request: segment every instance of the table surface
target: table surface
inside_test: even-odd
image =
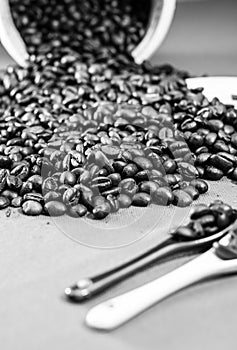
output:
[[[92,241],[85,235],[85,222],[81,220],[71,222],[60,219],[56,221],[46,217],[36,218],[25,217],[13,210],[9,218],[4,211],[0,212],[1,231],[0,238],[0,313],[1,317],[0,340],[4,350],[22,349],[29,350],[54,349],[63,350],[105,348],[116,350],[148,349],[177,350],[224,349],[236,350],[237,297],[236,299],[237,280],[235,276],[199,284],[164,301],[126,325],[110,333],[97,332],[86,328],[83,320],[88,309],[101,301],[149,281],[171,270],[191,258],[180,258],[158,266],[154,266],[136,275],[89,302],[79,305],[68,303],[63,296],[64,288],[80,277],[89,276],[124,261],[163,239],[168,228],[187,217],[189,209],[167,209],[156,206],[144,211],[116,214],[105,226],[114,228],[103,233],[100,226],[94,234]],[[234,44],[236,28],[236,1],[214,2],[208,3],[179,4],[173,27],[166,41],[153,60],[157,62],[170,62],[198,74],[205,72],[211,74],[236,75],[237,49]],[[217,197],[235,205],[237,201],[235,185],[225,182],[212,184],[209,194],[204,196],[199,200],[208,202]],[[109,241],[118,247],[114,249],[103,249],[88,247],[86,243],[97,244],[102,236],[104,248]],[[123,233],[118,240],[116,225],[121,225],[121,221],[127,229],[127,236]],[[3,68],[11,60],[2,50],[0,63]],[[85,244],[80,244],[66,235],[72,229],[73,235]],[[153,231],[149,217],[154,217],[153,212],[157,213]],[[138,224],[140,212],[144,220],[143,228]],[[145,235],[146,224],[149,229],[149,234]],[[171,221],[164,222],[168,214]],[[130,224],[128,218],[133,218]]]

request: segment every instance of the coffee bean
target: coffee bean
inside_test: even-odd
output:
[[[181,226],[171,232],[171,234],[174,238],[182,240],[192,240],[196,238],[195,232],[190,228],[185,226]]]
[[[70,206],[67,212],[68,215],[75,218],[81,217],[85,216],[87,212],[87,208],[85,206],[81,204],[76,204],[78,205]]]
[[[60,197],[60,193],[55,191],[51,191],[47,192],[44,196],[44,201],[45,203],[51,201],[58,200]]]
[[[9,175],[8,177],[7,175],[6,182],[7,184],[10,189],[15,191],[19,191],[22,185],[22,181],[19,177],[11,175]]]
[[[153,194],[153,199],[154,203],[159,204],[157,205],[162,205],[167,206],[165,205],[170,205],[173,201],[174,196],[172,190],[168,187],[162,187],[156,190]]]
[[[44,203],[44,199],[41,193],[31,192],[27,193],[23,196],[23,202],[27,201],[31,201],[38,202],[42,204]]]
[[[112,186],[116,186],[120,183],[121,179],[121,175],[118,173],[111,173],[113,174],[109,174],[108,177],[111,181],[112,182]]]
[[[129,164],[124,167],[121,176],[122,174],[122,177],[126,178],[130,178],[135,176],[138,171],[138,167],[134,164],[130,163],[132,164]]]
[[[148,159],[144,157],[135,157],[133,160],[133,161],[137,166],[139,168],[143,170],[149,170],[153,168],[152,162]]]
[[[207,166],[205,170],[205,175],[207,179],[212,180],[216,180],[214,181],[220,180],[223,176],[224,175],[222,170],[219,169],[213,166]]]
[[[7,208],[10,204],[10,200],[6,197],[2,195],[0,197],[0,209],[2,209]]]
[[[119,207],[122,208],[126,208],[130,207],[132,203],[132,199],[130,198],[131,197],[125,194],[120,194],[117,198],[119,203]]]
[[[203,180],[199,179],[195,179],[191,181],[190,184],[191,185],[194,187],[198,190],[200,194],[203,194],[207,192],[208,190],[208,186],[207,182],[206,182]]]
[[[169,160],[166,160],[163,164],[164,169],[167,174],[172,174],[176,171],[177,165],[175,161],[171,159],[167,159]]]
[[[203,204],[199,204],[194,206],[193,206],[190,213],[190,218],[194,220],[201,218],[201,217],[212,213],[212,211],[207,205]]]
[[[145,182],[141,182],[139,186],[139,190],[142,192],[144,192],[150,194],[152,196],[154,192],[155,192],[159,189],[159,185],[156,182],[152,181],[143,181]]]
[[[225,173],[225,174],[232,169],[234,164],[233,163],[229,158],[228,155],[228,153],[222,152],[223,153],[218,153],[214,155],[211,156],[209,160],[210,165],[211,165],[219,169]]]
[[[112,195],[107,195],[106,199],[110,206],[111,212],[117,212],[119,209],[119,202],[117,198],[116,198]]]
[[[134,179],[130,178],[129,178],[122,180],[119,184],[120,189],[121,187],[121,192],[126,194],[132,196],[138,191],[138,187]]]
[[[190,185],[188,186],[184,188],[183,187],[183,191],[187,193],[191,196],[192,200],[194,200],[198,199],[199,195],[199,191],[193,186]]]
[[[49,215],[55,217],[64,215],[66,212],[66,207],[62,202],[53,200],[55,201],[50,201],[46,203],[45,202],[44,208],[45,212]]]
[[[33,216],[37,216],[41,214],[43,210],[42,206],[39,202],[32,200],[26,200],[22,205],[22,212],[26,215]]]
[[[189,193],[185,192],[185,188],[184,190],[177,190],[173,191],[174,198],[173,201],[174,205],[178,206],[179,207],[186,207],[192,204],[192,200],[193,202],[191,195]]]
[[[96,206],[93,210],[93,215],[95,219],[99,219],[100,220],[105,218],[111,211],[110,205],[107,203],[103,203],[103,204]]]
[[[21,207],[22,201],[22,197],[20,196],[17,197],[12,199],[11,202],[11,206],[17,208]]]
[[[203,215],[198,219],[200,223],[203,227],[207,226],[211,226],[215,224],[216,220],[214,215],[208,214],[207,215]]]
[[[178,169],[180,173],[183,177],[185,179],[190,181],[197,177],[199,175],[197,170],[195,166],[189,163],[181,162],[179,162],[178,165]]]
[[[63,194],[62,199],[64,204],[73,206],[78,204],[80,195],[80,193],[77,189],[73,188],[68,188]]]
[[[137,193],[133,196],[132,201],[132,205],[135,206],[141,207],[145,207],[149,205],[151,201],[151,198],[149,194],[144,192],[140,192],[138,193]]]
[[[69,171],[64,171],[61,175],[59,180],[61,184],[66,184],[72,186],[74,186],[76,182],[76,175],[72,173]]]
[[[0,194],[3,196],[9,199],[10,201],[15,198],[18,197],[18,193],[16,191],[10,190],[5,190]]]

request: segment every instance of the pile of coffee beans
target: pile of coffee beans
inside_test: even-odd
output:
[[[237,113],[233,106],[226,106],[216,99],[208,101],[200,89],[188,90],[185,80],[187,73],[179,71],[168,65],[153,67],[146,62],[137,66],[132,57],[131,51],[141,41],[146,29],[150,7],[150,1],[120,0],[61,0],[10,0],[14,20],[26,43],[30,55],[27,67],[10,66],[0,74],[0,208],[20,207],[25,215],[45,214],[55,216],[67,214],[73,217],[89,216],[96,219],[103,219],[110,213],[132,205],[145,207],[149,204],[187,206],[208,190],[208,185],[203,179],[218,180],[225,175],[237,181]]]
[[[217,200],[209,205],[201,204],[194,206],[191,210],[190,218],[190,222],[186,226],[181,226],[176,229],[171,233],[173,237],[179,240],[190,240],[207,237],[225,229],[235,221],[237,217],[237,211],[227,204],[219,200]]]

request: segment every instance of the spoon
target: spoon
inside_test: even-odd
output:
[[[235,273],[237,273],[237,224],[235,223],[232,231],[218,242],[214,243],[212,248],[197,258],[175,270],[153,281],[133,290],[99,304],[91,309],[86,316],[86,323],[89,327],[102,330],[111,330],[118,327],[152,306],[171,295],[195,283],[214,277]]]
[[[189,251],[202,252],[210,248],[213,243],[223,237],[232,227],[233,223],[232,224],[220,231],[208,237],[195,239],[192,241],[178,241],[171,237],[171,234],[166,240],[131,260],[123,264],[101,274],[91,277],[81,279],[72,286],[65,289],[65,294],[68,299],[75,301],[80,302],[90,298],[98,293],[103,291],[122,280],[126,278],[145,267],[146,267],[159,260],[181,253]]]

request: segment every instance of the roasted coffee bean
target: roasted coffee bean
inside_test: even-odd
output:
[[[115,159],[119,154],[120,152],[120,148],[115,146],[109,145],[104,145],[101,147],[101,151],[109,158]]]
[[[207,179],[212,180],[216,180],[214,181],[220,180],[223,176],[224,175],[222,170],[219,169],[213,166],[207,166],[205,170],[205,175]]]
[[[113,164],[113,166],[114,170],[120,174],[121,174],[124,168],[127,164],[126,162],[122,161],[115,161]]]
[[[55,201],[50,201],[46,203],[45,202],[44,209],[46,213],[47,214],[55,217],[64,215],[66,212],[66,207],[62,202],[53,200]]]
[[[217,134],[213,132],[208,133],[205,137],[205,144],[209,147],[214,145],[217,139]]]
[[[173,199],[173,204],[179,207],[186,207],[192,204],[192,200],[193,202],[191,195],[183,190],[174,190],[173,193],[174,198]]]
[[[171,232],[171,235],[177,239],[184,240],[192,240],[196,238],[195,232],[190,228],[185,226],[181,226]]]
[[[10,200],[6,197],[1,194],[0,199],[0,209],[2,209],[7,208],[10,204]]]
[[[231,180],[236,181],[237,181],[237,168],[235,168],[232,172],[228,174],[228,176]]]
[[[22,180],[18,177],[17,176],[9,175],[8,177],[7,175],[6,182],[7,184],[10,189],[14,191],[19,191],[22,185]]]
[[[70,206],[68,209],[67,214],[72,217],[76,218],[85,216],[87,212],[87,208],[84,205],[80,204],[76,204],[78,205]]]
[[[204,237],[205,235],[204,229],[205,231],[205,229],[198,220],[192,222],[188,225],[192,230],[195,236],[195,239],[198,238]]]
[[[37,190],[41,190],[42,188],[43,182],[43,178],[39,175],[33,175],[28,178],[27,183],[31,183],[34,189]]]
[[[22,202],[22,198],[21,196],[17,196],[17,197],[12,199],[11,202],[11,206],[17,208],[21,207]]]
[[[76,175],[72,173],[69,171],[64,171],[61,175],[59,180],[61,184],[65,184],[67,185],[74,186],[76,183]]]
[[[62,199],[64,203],[64,204],[73,206],[78,204],[80,196],[80,192],[77,189],[73,188],[68,188],[63,194]]]
[[[169,159],[167,160],[163,163],[163,165],[165,173],[169,174],[173,174],[176,170],[177,169],[177,165],[175,161],[176,160]]]
[[[154,192],[155,192],[159,189],[159,185],[156,182],[152,181],[143,181],[145,182],[141,182],[139,186],[139,190],[142,192],[144,192],[150,194],[152,196]]]
[[[5,169],[11,168],[10,167],[12,163],[12,161],[8,156],[0,155],[0,168]]]
[[[203,204],[200,204],[193,206],[190,213],[190,218],[194,220],[197,219],[199,219],[201,217],[212,213],[212,211],[207,205]]]
[[[99,196],[95,196],[93,199],[93,205],[94,207],[105,203],[106,202],[106,198],[101,195],[97,195]]]
[[[87,209],[91,211],[93,208],[93,198],[94,194],[93,194],[92,190],[85,186],[80,186],[80,204],[83,204]]]
[[[119,209],[119,202],[117,198],[116,198],[112,195],[107,195],[106,199],[110,206],[111,212],[117,212]]]
[[[189,185],[191,186],[188,186],[184,188],[183,187],[183,191],[187,192],[191,197],[193,201],[194,200],[198,199],[199,195],[199,191],[193,186]]]
[[[116,196],[120,194],[121,192],[121,187],[114,187],[105,191],[101,191],[101,194],[106,197],[106,196],[111,195]]]
[[[148,206],[151,202],[151,197],[148,193],[142,192],[138,192],[140,193],[136,193],[133,197],[132,200],[132,204],[133,206],[144,207]]]
[[[198,155],[195,160],[195,166],[206,166],[204,165],[208,164],[209,158],[210,160],[211,154],[209,153],[202,153]]]
[[[218,232],[219,230],[219,228],[215,225],[211,226],[208,226],[204,227],[205,236],[210,236]]]
[[[10,190],[5,190],[0,194],[3,196],[9,199],[10,201],[18,196],[18,193],[16,191]]]
[[[152,162],[148,159],[144,157],[135,157],[133,160],[133,161],[137,166],[139,168],[142,170],[149,170],[153,168],[153,166]]]
[[[56,191],[58,187],[58,184],[57,180],[52,177],[49,177],[45,179],[42,184],[42,189],[43,193],[46,193],[50,191]]]
[[[208,186],[207,182],[203,180],[199,179],[195,179],[191,181],[190,184],[191,185],[194,187],[198,190],[200,194],[203,194],[207,192],[209,187]]]
[[[150,173],[151,172],[147,170],[143,170],[138,172],[137,172],[134,177],[134,178],[138,184],[140,182],[149,180]]]
[[[138,171],[138,167],[134,164],[131,163],[131,164],[126,165],[123,169],[122,174],[121,172],[122,177],[126,178],[130,178],[135,176]]]
[[[166,206],[170,205],[173,201],[174,196],[172,190],[168,187],[162,187],[158,189],[157,190],[153,195],[153,200],[155,204]]]
[[[78,180],[78,182],[86,185],[87,184],[88,184],[91,178],[91,173],[87,170],[84,169],[84,170],[81,174]],[[101,169],[98,173],[98,175],[102,176],[106,176],[107,175],[107,171],[105,169]],[[100,171],[102,170],[106,171],[104,172]],[[71,179],[72,181],[72,178]]]
[[[100,220],[105,218],[111,211],[111,209],[109,203],[106,203],[106,202],[102,204],[97,206],[93,209],[93,215],[95,219],[99,219]]]
[[[45,203],[49,201],[51,201],[58,200],[61,196],[59,192],[54,191],[51,191],[47,192],[44,196],[44,201]]]
[[[118,199],[119,207],[122,208],[127,208],[131,206],[132,202],[132,201],[131,197],[125,194],[121,194],[116,198]]]
[[[129,178],[122,180],[119,184],[120,189],[121,187],[121,192],[126,194],[130,196],[132,196],[138,191],[138,187],[134,179],[130,178]]]
[[[192,149],[196,149],[202,146],[204,142],[203,136],[197,133],[192,133],[188,140],[189,145]]]
[[[179,162],[178,165],[178,169],[180,173],[183,177],[185,180],[189,180],[190,181],[195,178],[199,175],[197,170],[195,166],[191,164],[183,162]]]
[[[212,119],[207,121],[207,125],[211,131],[217,132],[224,127],[224,125],[223,121],[222,121],[219,119]]]
[[[26,193],[23,197],[23,202],[27,201],[31,201],[38,202],[42,204],[44,203],[44,199],[42,195],[42,194],[34,192],[29,192],[31,193]]]
[[[111,181],[112,182],[112,186],[116,186],[120,183],[121,179],[121,175],[118,173],[111,173],[113,174],[109,174],[108,177]]]
[[[233,135],[232,133],[231,140],[231,144],[235,147],[237,148],[237,135],[236,131]],[[0,163],[1,165],[1,161]]]
[[[5,169],[0,169],[0,191],[1,193],[4,189],[6,185],[7,180],[6,182],[6,180],[8,175],[8,171]]]
[[[41,214],[43,210],[43,209],[42,205],[38,202],[33,200],[26,200],[22,205],[22,212],[26,215],[33,216],[37,216]]]
[[[234,164],[233,163],[229,158],[227,152],[227,157],[225,152],[221,152],[223,153],[218,153],[214,155],[211,156],[209,160],[209,164],[221,170],[225,174],[232,169]]]
[[[107,190],[111,188],[112,184],[112,182],[110,178],[104,176],[101,176],[94,178],[91,182],[90,188],[93,190],[93,189],[97,189],[102,192]]]
[[[210,214],[206,214],[208,215],[204,215],[200,217],[198,218],[200,219],[198,219],[200,223],[203,227],[208,226],[210,226],[215,225],[216,221],[215,216]]]
[[[219,229],[222,229],[228,226],[232,222],[231,217],[231,216],[227,214],[229,213],[223,212],[222,213],[218,213],[217,216],[216,223]]]
[[[227,152],[228,154],[229,150],[229,146],[223,141],[219,140],[217,140],[213,146],[214,151],[217,152]]]
[[[23,163],[21,164],[20,164],[16,166],[11,170],[10,174],[14,176],[16,176],[22,180],[23,181],[28,177],[29,173],[30,169],[29,171],[29,166],[28,166]]]

